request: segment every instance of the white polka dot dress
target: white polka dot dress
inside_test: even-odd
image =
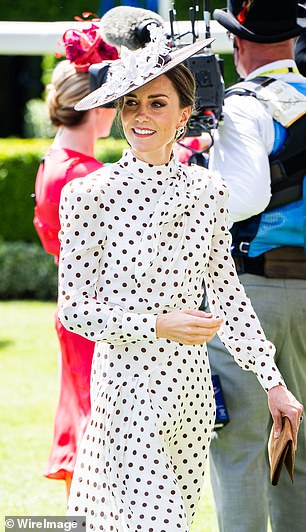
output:
[[[62,228],[60,233],[61,251],[59,270],[59,291],[60,319],[66,328],[96,341],[92,372],[91,392],[92,410],[91,419],[78,456],[69,500],[68,515],[86,515],[87,530],[111,532],[160,532],[189,531],[202,486],[215,410],[206,346],[187,346],[156,337],[155,326],[157,314],[185,308],[198,308],[202,299],[202,283],[204,277],[212,312],[225,318],[220,336],[241,367],[254,371],[266,389],[283,381],[273,361],[274,347],[267,341],[239,282],[229,253],[230,239],[226,226],[226,190],[221,181],[210,178],[206,170],[196,167],[186,168],[173,159],[167,165],[153,166],[136,159],[128,150],[119,162],[68,184],[63,190],[60,211]]]

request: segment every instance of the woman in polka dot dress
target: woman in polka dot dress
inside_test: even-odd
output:
[[[182,136],[194,102],[194,81],[188,70],[180,63],[205,45],[198,43],[171,53],[160,48],[162,39],[155,37],[141,53],[124,52],[124,58],[110,67],[106,84],[77,104],[79,109],[94,107],[119,98],[119,107],[125,135],[131,147],[118,162],[65,186],[61,201],[61,248],[59,288],[60,319],[67,329],[96,341],[92,372],[91,392],[92,414],[77,460],[68,507],[68,514],[86,516],[87,530],[111,532],[160,532],[189,531],[201,490],[215,413],[213,393],[205,343],[217,332],[240,366],[255,372],[263,387],[268,390],[271,411],[278,426],[282,411],[287,413],[296,432],[301,407],[287,389],[273,361],[274,347],[267,340],[237,278],[230,254],[230,237],[227,229],[226,210],[227,192],[222,182],[198,167],[183,167],[172,155],[172,143]],[[196,310],[201,303],[203,278],[206,284],[212,315]]]

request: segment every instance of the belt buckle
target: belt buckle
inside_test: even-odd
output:
[[[248,242],[240,242],[239,247],[239,251],[244,254],[247,255],[248,255],[249,250],[250,246],[250,243]]]

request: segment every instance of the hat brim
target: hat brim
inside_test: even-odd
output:
[[[211,44],[214,40],[213,37],[202,41],[198,41],[192,44],[188,45],[169,53],[170,59],[160,67],[160,69],[147,77],[139,84],[132,83],[129,87],[121,91],[119,87],[116,94],[106,98],[103,95],[103,85],[99,88],[92,92],[75,105],[75,110],[82,111],[99,107],[109,104],[137,89],[143,86],[174,68],[177,65],[183,62],[190,57]]]
[[[246,40],[259,43],[272,43],[284,41],[291,38],[295,37],[299,35],[303,32],[303,28],[297,24],[295,25],[288,31],[277,34],[264,35],[256,33],[250,30],[244,26],[240,24],[233,14],[227,11],[227,9],[215,9],[213,15],[214,19],[216,20],[230,32],[239,37]]]
[[[298,16],[297,23],[303,28],[303,32],[305,32],[306,24],[306,5],[298,4]]]

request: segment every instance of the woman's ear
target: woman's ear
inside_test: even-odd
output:
[[[181,114],[180,125],[184,126],[185,127],[191,114],[192,110],[191,106],[189,106],[184,108],[183,107]]]

